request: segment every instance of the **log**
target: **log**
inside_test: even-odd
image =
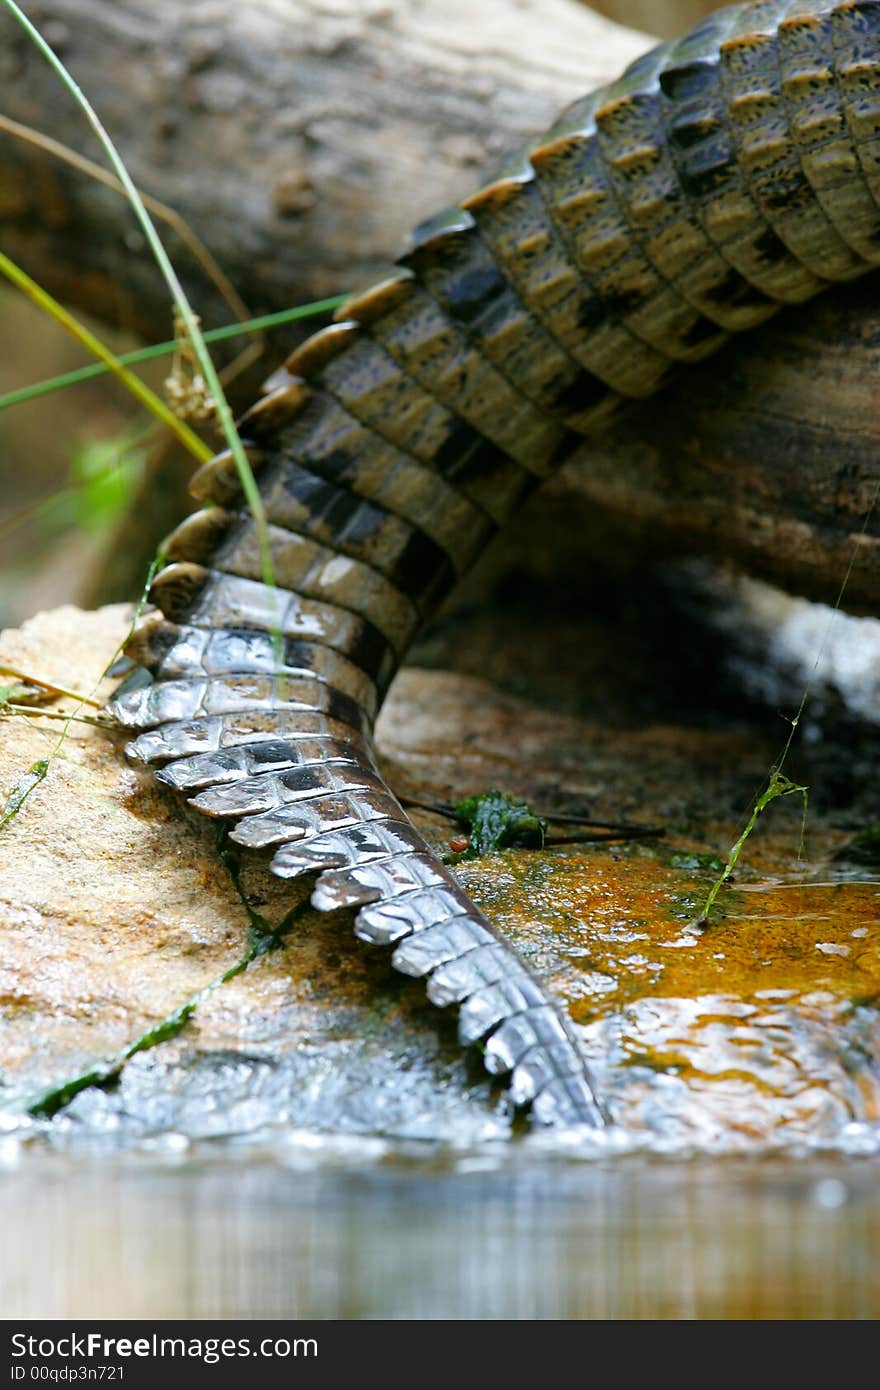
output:
[[[568,101],[608,79],[649,45],[649,37],[621,28],[571,0],[428,0],[194,0],[45,0],[29,9],[92,101],[118,144],[139,187],[175,208],[213,252],[255,313],[336,294],[380,276],[410,225],[478,185],[489,163],[548,123]],[[0,132],[0,212],[3,248],[56,295],[99,316],[161,340],[169,330],[168,297],[125,203],[117,194],[14,137]],[[99,159],[97,143],[59,82],[9,14],[0,14],[0,68],[6,114]],[[206,322],[228,321],[229,311],[173,235],[168,245]]]
[[[599,440],[581,448],[566,470],[558,492],[572,527],[571,491],[581,499],[581,521],[597,546],[637,557],[697,553],[734,562],[740,569],[832,606],[842,592],[841,605],[853,613],[880,614],[880,420],[874,388],[880,371],[880,280],[875,274],[859,284],[834,291],[781,317],[749,338],[736,341],[715,358],[683,374],[672,389],[638,407]]]

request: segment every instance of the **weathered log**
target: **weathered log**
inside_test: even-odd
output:
[[[381,273],[412,223],[477,186],[488,163],[551,120],[568,101],[611,77],[650,43],[648,38],[596,16],[573,0],[429,0],[354,0],[326,5],[318,0],[200,0],[184,6],[172,0],[47,0],[29,9],[97,107],[141,188],[173,206],[212,250],[254,311],[287,307],[362,284]],[[0,134],[0,208],[3,247],[54,293],[96,314],[160,339],[168,334],[168,296],[121,197],[10,135]],[[57,79],[9,15],[0,15],[0,77],[6,114],[97,158],[97,145]],[[228,320],[229,312],[173,236],[168,238],[186,284],[207,321]]]
[[[744,569],[802,594],[833,605],[846,578],[842,605],[854,612],[880,613],[880,419],[876,407],[876,384],[880,370],[880,284],[876,275],[859,286],[833,292],[783,317],[683,376],[673,388],[637,409],[594,444],[584,445],[561,479],[600,514],[584,523],[611,531],[616,548],[628,545],[633,554],[695,552],[731,559]]]

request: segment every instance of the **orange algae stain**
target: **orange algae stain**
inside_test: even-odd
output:
[[[481,860],[478,870],[462,875],[483,909],[495,916],[527,955],[547,954],[549,967],[570,980],[570,971],[601,971],[614,985],[572,1011],[576,1015],[619,1006],[622,1000],[648,994],[694,997],[719,991],[742,997],[777,989],[802,993],[825,989],[840,998],[880,1002],[880,883],[866,881],[781,882],[757,880],[726,888],[716,920],[706,928],[698,926],[698,915],[712,875],[669,867],[659,856],[642,852],[594,849],[538,854],[513,851]]]
[[[880,1117],[880,884],[866,880],[835,881],[812,871],[799,882],[756,877],[725,889],[716,921],[704,930],[695,925],[713,873],[671,865],[668,847],[589,847],[540,854],[512,851],[485,858],[465,875],[467,887],[557,994],[568,1001],[572,1019],[585,1026],[587,1045],[609,1070],[612,1110],[620,1121],[672,1133],[715,1133],[736,1144],[829,1134],[854,1119],[871,1123]]]

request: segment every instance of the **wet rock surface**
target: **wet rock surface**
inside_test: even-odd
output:
[[[121,741],[87,725],[72,724],[43,781],[2,831],[0,1109],[17,1114],[47,1090],[117,1051],[231,968],[246,951],[249,921],[245,905],[217,851],[215,828],[124,762]],[[195,1137],[245,1132],[260,1124],[294,1122],[322,1127],[436,1136],[448,1131],[453,1116],[476,1138],[498,1106],[454,1044],[454,1027],[437,1026],[418,990],[392,972],[387,957],[359,947],[346,916],[306,912],[288,936],[283,950],[263,955],[247,972],[206,996],[183,1034],[137,1056],[124,1070],[119,1089],[83,1091],[53,1126],[58,1137],[71,1130],[126,1139],[173,1129]],[[45,615],[5,638],[0,660],[88,694],[127,628],[129,611],[120,607],[88,615],[69,608]],[[7,790],[40,758],[53,754],[60,725],[11,715],[3,725],[3,785]],[[279,924],[297,896],[255,860],[241,860],[241,888],[268,925]],[[115,682],[104,682],[97,695],[103,698]]]
[[[507,603],[502,610],[452,613],[421,653],[445,669],[404,671],[379,722],[379,746],[392,786],[424,803],[444,803],[495,786],[524,795],[542,810],[660,826],[663,838],[558,844],[543,851],[509,850],[460,865],[466,887],[569,1006],[617,1124],[604,1149],[747,1151],[817,1146],[872,1153],[880,1132],[880,870],[846,849],[876,817],[877,731],[843,718],[831,729],[814,719],[786,771],[812,788],[804,860],[798,858],[803,804],[793,795],[770,804],[707,928],[698,926],[706,896],[785,737],[779,717],[721,689],[704,647],[704,689],[693,690],[695,631],[678,633],[683,656],[667,653],[666,669],[684,678],[656,688],[654,719],[642,717],[651,680],[649,637],[634,623],[586,623],[579,646],[565,611],[539,623]],[[125,1064],[118,1085],[86,1088],[52,1120],[26,1121],[25,1110],[42,1092],[123,1047],[233,965],[246,950],[249,915],[217,851],[214,830],[124,762],[119,741],[88,725],[72,724],[59,750],[55,721],[6,714],[2,722],[0,785],[7,792],[36,761],[51,755],[48,773],[0,833],[0,1104],[8,1134],[77,1146],[270,1135],[296,1130],[472,1145],[511,1135],[504,1097],[456,1046],[453,1022],[426,1003],[421,986],[393,974],[386,954],[355,942],[347,913],[300,915],[280,948],[206,996],[182,1031]],[[118,607],[87,614],[69,608],[42,615],[2,640],[0,663],[88,694],[127,628],[128,610]],[[258,862],[241,859],[242,893],[268,924],[279,923],[294,899]],[[455,827],[440,815],[413,809],[422,826],[446,847]],[[621,650],[643,654],[629,686],[620,682]],[[569,680],[565,714],[548,708],[562,679]],[[579,832],[567,823],[551,825],[551,840]],[[73,707],[61,697],[46,709]]]

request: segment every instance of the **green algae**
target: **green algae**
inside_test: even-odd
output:
[[[29,769],[20,777],[9,791],[0,820],[0,830],[17,815],[19,811],[35,788],[43,781],[49,769],[49,759],[40,759],[33,763]]]
[[[725,860],[716,855],[693,851],[674,851],[665,858],[665,862],[669,867],[684,870],[719,873],[726,868]]]
[[[462,855],[462,859],[474,859],[508,846],[543,848],[548,824],[544,818],[536,814],[526,801],[493,788],[488,792],[462,799],[454,807],[454,814],[457,821],[469,830],[469,843]]]
[[[13,704],[37,706],[48,697],[46,690],[20,680],[15,680],[8,683],[0,684],[0,710]]]

